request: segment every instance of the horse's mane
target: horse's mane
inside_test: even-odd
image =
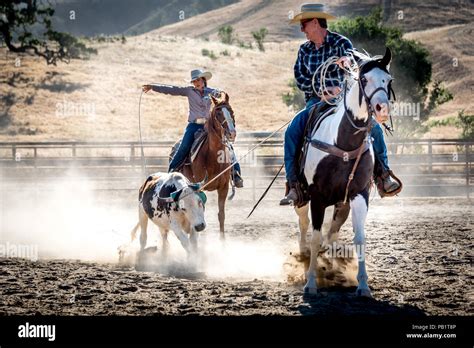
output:
[[[361,52],[357,50],[354,49],[350,51],[350,55],[351,55],[358,58],[364,62],[374,60],[379,60],[383,58],[383,56],[381,55],[371,56],[365,49],[364,52]]]

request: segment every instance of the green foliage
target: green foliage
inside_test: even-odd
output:
[[[220,52],[220,55],[225,56],[229,56],[231,55],[229,51],[227,49],[225,50]]]
[[[203,56],[206,56],[212,59],[212,60],[216,60],[217,58],[217,57],[211,49],[211,51],[207,49],[202,49],[201,53],[202,53]]]
[[[121,43],[124,44],[126,43],[126,39],[124,35],[122,35],[121,38]]]
[[[406,117],[394,117],[395,135],[400,138],[419,136],[428,131],[430,127],[424,123],[428,118],[431,111],[441,104],[453,99],[453,95],[443,87],[440,81],[435,81],[430,93],[430,86],[432,75],[432,62],[428,50],[416,41],[404,39],[402,31],[398,28],[382,26],[382,12],[381,8],[376,8],[367,17],[344,18],[335,22],[331,27],[331,29],[351,39],[355,47],[360,51],[365,50],[371,54],[383,54],[386,47],[390,47],[392,54],[392,61],[390,70],[394,78],[393,87],[397,95],[397,100],[420,105],[420,118]]]
[[[240,48],[249,49],[253,49],[253,46],[251,42],[247,43],[239,39],[237,39],[237,43]]]
[[[376,8],[367,17],[344,18],[335,22],[331,27],[335,31],[350,38],[356,48],[360,51],[365,50],[372,54],[383,54],[385,51],[385,47],[391,47],[393,60],[391,66],[391,73],[395,78],[393,86],[400,98],[424,105],[428,98],[428,86],[431,81],[432,71],[432,64],[428,50],[415,41],[403,39],[401,30],[397,28],[382,26],[382,9]],[[429,109],[423,108],[421,116],[423,120],[428,117]]]
[[[291,79],[288,84],[290,88],[290,92],[287,93],[282,95],[282,99],[284,103],[288,106],[292,106],[293,108],[294,109],[299,110],[304,108],[306,104],[304,96],[304,93],[299,90],[294,79]]]
[[[394,138],[399,141],[404,139],[419,138],[424,134],[429,131],[429,127],[424,121],[410,117],[393,117],[393,123],[395,132],[393,134]]]
[[[462,131],[461,138],[466,140],[473,141],[474,141],[474,115],[472,114],[464,114],[464,110],[463,110],[458,113],[458,118],[457,127],[462,129]]]
[[[474,114],[465,114],[463,109],[461,110],[456,117],[450,117],[446,119],[442,120],[434,120],[429,122],[428,125],[431,128],[435,127],[452,126],[461,129],[462,133],[461,134],[461,139],[470,141],[474,141]]]
[[[11,52],[20,53],[30,53],[44,58],[48,64],[56,65],[58,60],[68,63],[71,58],[87,58],[92,54],[98,53],[95,49],[86,47],[86,45],[70,34],[56,31],[52,27],[52,18],[54,14],[54,10],[51,6],[45,5],[45,2],[33,0],[19,0],[14,2],[8,1],[0,1],[0,34],[7,47]]]
[[[434,109],[438,106],[453,99],[453,95],[448,90],[443,87],[441,82],[436,80],[433,84],[433,89],[429,98],[428,106],[427,107],[430,111]]]
[[[268,33],[268,30],[265,28],[260,28],[260,30],[252,32],[252,35],[256,41],[259,49],[261,52],[265,51],[263,44],[263,42],[265,38]]]
[[[232,26],[228,25],[219,28],[218,32],[218,36],[221,42],[225,44],[232,44],[235,40],[234,34],[234,30]]]

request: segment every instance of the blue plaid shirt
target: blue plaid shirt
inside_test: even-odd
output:
[[[317,68],[329,58],[332,56],[336,56],[340,57],[346,55],[349,51],[353,49],[353,45],[349,39],[337,33],[332,32],[328,30],[323,44],[317,49],[314,43],[309,40],[300,46],[297,59],[294,68],[294,74],[298,88],[305,93],[305,100],[308,101],[314,94],[312,86],[312,78]],[[325,86],[332,87],[340,87],[344,77],[341,69],[332,64],[328,69],[327,77],[336,79],[339,81],[327,81]],[[320,86],[319,73],[315,81],[315,86],[318,90]]]

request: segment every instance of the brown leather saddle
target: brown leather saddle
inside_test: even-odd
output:
[[[203,144],[207,138],[208,132],[203,129],[199,129],[194,135],[194,141],[192,145],[191,149],[188,155],[180,164],[178,164],[176,169],[179,171],[186,165],[191,165],[194,160],[199,152]],[[178,150],[182,140],[178,140],[173,146],[170,153],[169,159],[170,164],[175,155]]]

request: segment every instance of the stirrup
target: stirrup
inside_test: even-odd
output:
[[[286,196],[282,199],[280,201],[279,205],[283,206],[290,205],[295,205],[295,204],[298,200],[298,192],[297,194],[296,188],[291,188]]]
[[[388,170],[385,175],[376,178],[376,181],[375,179],[377,189],[381,198],[394,196],[401,192],[403,187],[403,184],[399,178],[394,174],[392,170]],[[386,177],[393,178],[394,182],[398,184],[399,186],[395,189],[391,191],[387,192],[385,190],[383,186],[384,182],[383,182],[385,178],[388,178]]]

